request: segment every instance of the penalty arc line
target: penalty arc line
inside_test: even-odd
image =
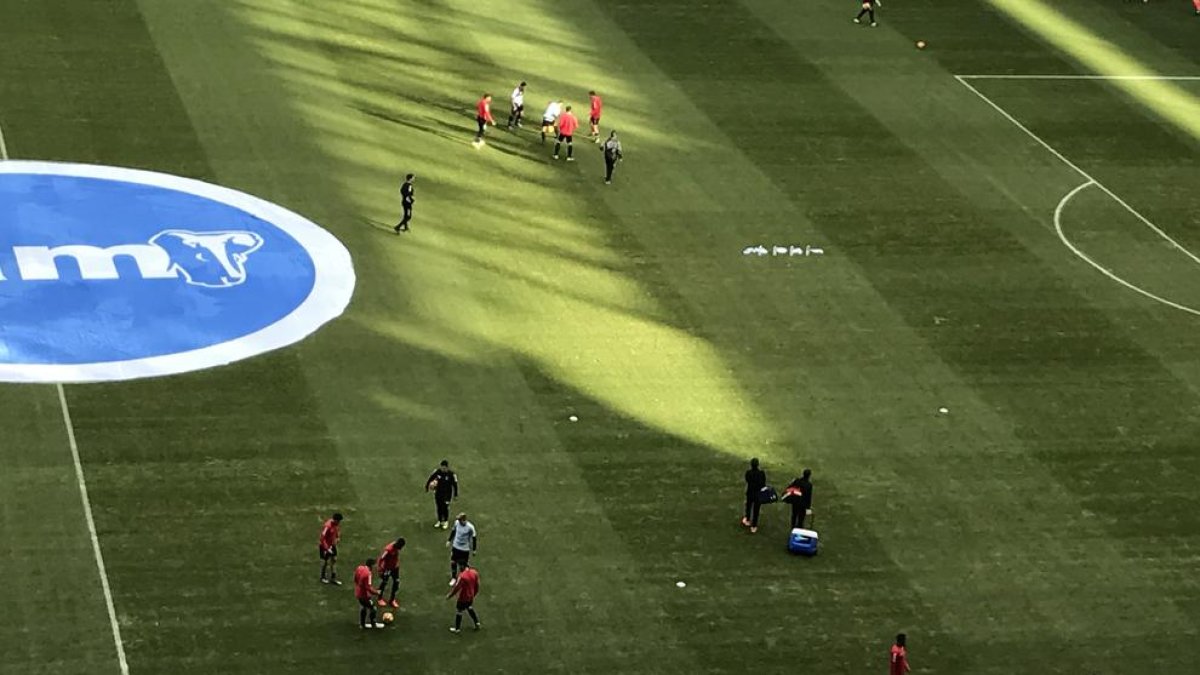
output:
[[[57,383],[56,388],[71,453],[82,506],[103,593],[121,674],[126,675],[130,672],[118,621],[111,589],[98,536],[74,429],[63,384]],[[4,139],[2,128],[0,128],[0,160],[10,160]]]
[[[1142,223],[1200,266],[1200,257],[1193,253],[1148,219],[1096,179],[1067,158],[1057,150],[1042,139],[1000,106],[973,86],[965,79],[970,76],[955,75],[954,78],[1037,143],[1124,208]]]
[[[1061,242],[1078,257],[1086,262],[1111,280],[1143,296],[1171,307],[1200,317],[1200,310],[1177,303],[1157,295],[1131,283],[1120,277],[1107,268],[1098,263],[1072,243],[1065,234],[1062,224],[1062,214],[1069,201],[1081,192],[1090,187],[1097,186],[1094,181],[1089,180],[1072,190],[1061,199],[1054,212],[1054,228]]]

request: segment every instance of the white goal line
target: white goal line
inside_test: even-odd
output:
[[[1165,81],[1200,81],[1200,75],[1076,75],[1054,74],[972,74],[970,75],[953,75],[959,79],[984,79],[1007,80],[1124,80]]]

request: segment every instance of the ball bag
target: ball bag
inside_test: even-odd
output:
[[[791,530],[788,543],[788,550],[793,553],[810,556],[816,555],[818,551],[819,534],[815,531],[801,528],[796,528]]]

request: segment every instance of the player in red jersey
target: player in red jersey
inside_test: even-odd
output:
[[[579,122],[572,111],[572,107],[568,105],[560,117],[558,124],[558,135],[554,150],[553,158],[558,160],[560,148],[564,141],[567,145],[567,161],[574,161],[573,156],[573,138],[574,132],[579,128]]]
[[[1192,0],[1195,10],[1195,14],[1199,16],[1200,16],[1200,0]]]
[[[381,578],[381,584],[378,590],[379,599],[378,606],[385,606],[389,604],[394,608],[399,608],[399,603],[396,598],[399,584],[399,564],[398,557],[406,542],[404,538],[400,537],[385,546],[382,551],[378,560],[378,568]],[[390,602],[383,599],[383,594],[389,580],[392,582],[390,597]]]
[[[354,574],[354,592],[360,606],[360,627],[364,629],[375,628],[385,628],[384,624],[377,621],[376,611],[371,597],[377,593],[372,587],[372,568],[376,563],[376,559],[368,558],[364,563],[356,568]]]
[[[324,523],[319,539],[319,554],[322,564],[320,579],[321,583],[329,583],[341,586],[336,574],[337,545],[340,538],[340,524],[343,519],[342,513],[333,513],[331,518]],[[326,576],[327,570],[329,574],[328,580]]]
[[[462,614],[465,610],[473,620],[475,631],[482,627],[479,618],[473,607],[473,602],[479,592],[479,575],[475,569],[468,567],[459,573],[450,591],[446,597],[453,597],[457,594],[455,625],[449,630],[453,633],[461,633]]]
[[[895,644],[891,647],[890,654],[890,666],[889,675],[904,675],[910,671],[910,667],[907,660],[906,641],[906,634],[901,633],[896,636]]]
[[[590,102],[590,112],[589,116],[590,126],[590,136],[594,142],[599,142],[599,125],[603,104],[601,98],[594,90],[589,92]]]
[[[477,147],[483,144],[483,138],[486,126],[495,124],[490,108],[492,97],[490,93],[485,93],[477,103],[477,115],[476,119],[478,126],[478,130],[474,142]]]

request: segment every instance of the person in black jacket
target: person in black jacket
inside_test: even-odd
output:
[[[812,503],[811,469],[804,469],[802,476],[792,481],[785,493],[783,501],[787,502],[791,507],[791,528],[803,528],[806,515]]]
[[[745,473],[746,492],[745,513],[741,523],[750,528],[751,533],[757,532],[758,521],[761,504],[760,499],[760,494],[767,482],[767,478],[765,472],[759,468],[759,461],[756,457],[750,460],[750,467]]]
[[[449,467],[448,460],[443,460],[435,471],[431,474],[426,483],[426,491],[433,491],[434,495],[438,519],[434,526],[435,528],[448,529],[450,520],[449,511],[450,502],[458,497],[458,483],[456,474]]]

